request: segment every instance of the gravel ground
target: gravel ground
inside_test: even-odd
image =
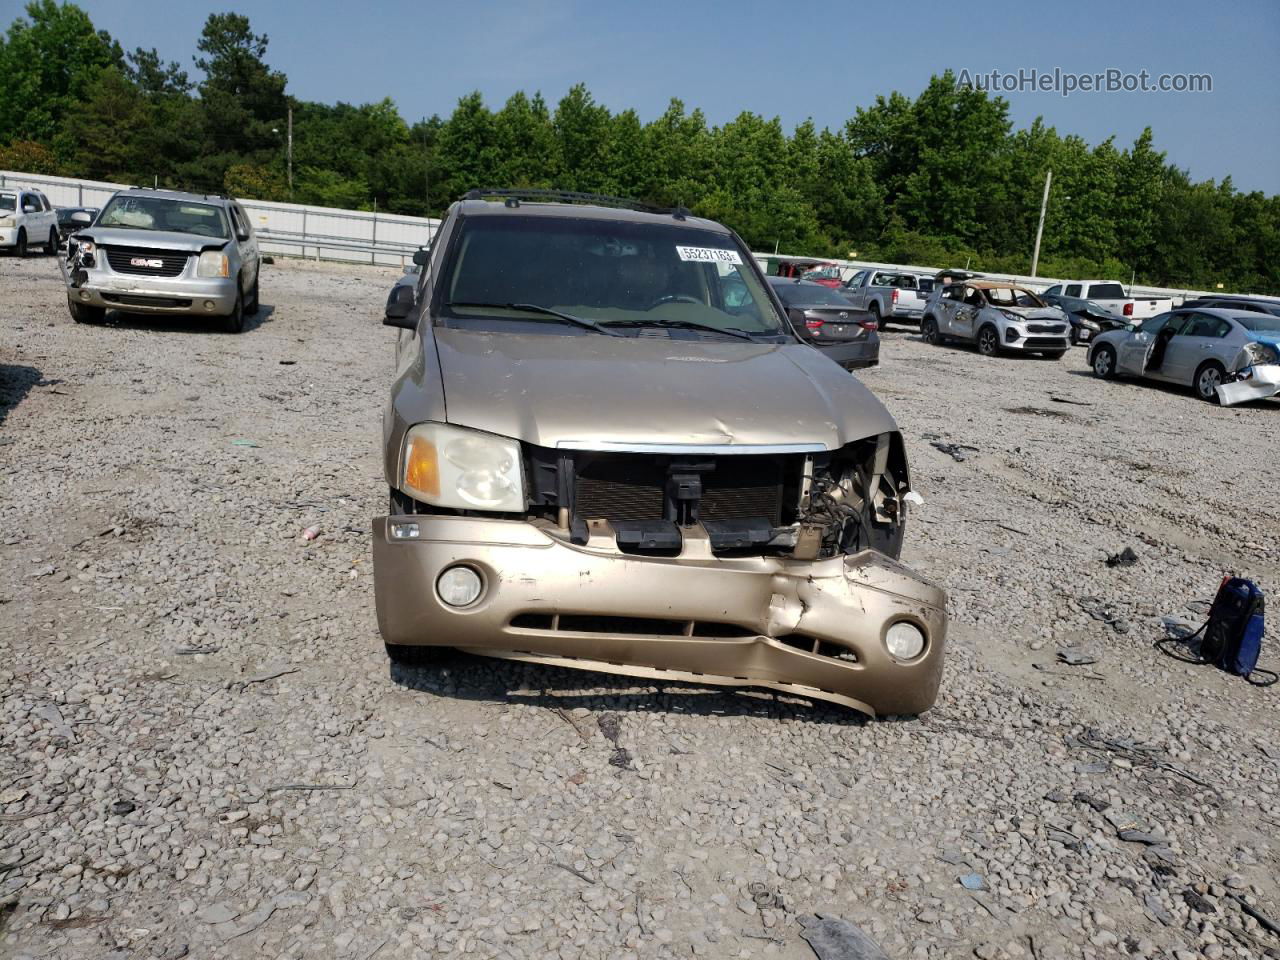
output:
[[[52,259],[0,260],[0,956],[23,957],[658,957],[812,957],[799,923],[816,912],[853,921],[895,958],[1280,957],[1280,942],[1234,899],[1280,921],[1280,693],[1154,653],[1166,614],[1194,620],[1226,569],[1280,589],[1279,402],[1218,410],[1180,391],[1088,377],[1081,349],[1058,363],[928,347],[906,331],[885,334],[882,366],[863,377],[900,419],[923,500],[909,530],[906,560],[950,589],[953,631],[940,703],[921,719],[868,722],[847,711],[762,693],[718,691],[461,657],[444,671],[389,670],[375,625],[368,526],[386,503],[377,450],[394,334],[377,322],[394,270],[293,263],[264,268],[263,313],[240,337],[146,319],[90,328],[70,322]],[[1062,647],[1099,658],[1085,667],[1054,662]],[[1109,568],[1104,560],[1127,545],[1138,562]],[[1274,616],[1263,659],[1280,660]],[[961,463],[932,441],[964,445]]]

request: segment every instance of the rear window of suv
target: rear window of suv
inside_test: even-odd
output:
[[[1122,286],[1118,283],[1106,283],[1102,284],[1094,284],[1089,287],[1088,299],[1103,299],[1107,300],[1126,299],[1126,295]]]

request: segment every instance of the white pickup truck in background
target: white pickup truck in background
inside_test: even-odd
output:
[[[878,329],[891,320],[918,323],[923,315],[932,281],[926,287],[921,281],[927,279],[916,274],[892,270],[867,269],[857,272],[838,289],[855,306],[873,313]]]
[[[1119,318],[1132,322],[1136,322],[1172,310],[1174,305],[1171,298],[1142,297],[1138,298],[1128,296],[1121,282],[1102,280],[1083,280],[1052,285],[1043,292],[1055,304],[1059,299],[1075,299],[1091,301]]]

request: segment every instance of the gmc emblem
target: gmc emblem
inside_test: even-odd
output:
[[[139,257],[135,257],[130,260],[130,266],[159,269],[163,267],[163,261],[160,259],[151,259]]]

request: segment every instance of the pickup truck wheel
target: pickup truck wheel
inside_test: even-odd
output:
[[[923,341],[931,345],[940,345],[941,341],[936,320],[931,316],[925,316],[921,323],[921,336]]]
[[[870,308],[870,312],[872,315],[876,330],[884,329],[885,323],[881,316],[879,304],[877,302],[873,302]]]
[[[1117,374],[1117,360],[1115,351],[1110,345],[1102,344],[1096,348],[1092,358],[1091,365],[1094,375],[1101,379],[1114,379]]]
[[[979,352],[985,356],[995,356],[999,351],[999,336],[995,326],[988,325],[981,328],[978,334],[977,344]]]
[[[244,306],[244,312],[249,315],[256,315],[259,311],[260,306],[259,287],[259,277],[256,275],[248,303]]]
[[[1193,383],[1197,394],[1201,400],[1212,403],[1218,403],[1218,398],[1216,388],[1225,381],[1225,371],[1221,364],[1216,361],[1207,361],[1197,369]]]
[[[105,317],[105,308],[76,302],[68,297],[68,304],[69,312],[74,322],[81,324],[97,324],[102,323]]]
[[[45,251],[47,255],[56,255],[59,248],[59,240],[57,228],[52,228],[45,246]]]
[[[454,649],[448,647],[384,644],[389,659],[397,666],[410,667],[438,666],[446,664],[456,656]]]
[[[14,251],[16,257],[21,258],[25,258],[28,252],[27,247],[27,236],[24,228],[20,228],[15,242]]]
[[[232,312],[223,319],[224,331],[234,334],[238,334],[242,332],[244,328],[244,311],[243,294],[238,290],[234,306]]]

